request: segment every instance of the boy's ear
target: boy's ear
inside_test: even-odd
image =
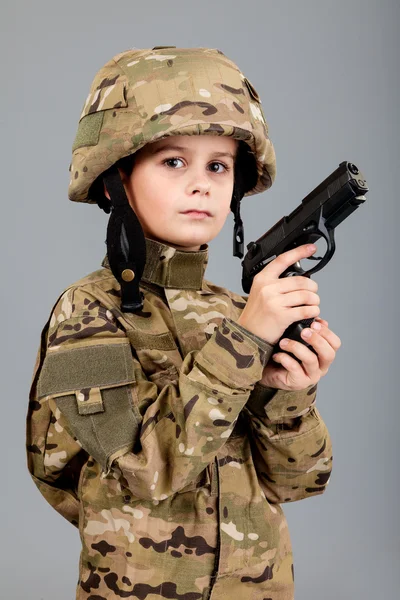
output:
[[[109,200],[110,200],[110,196],[105,183],[103,180],[103,188],[105,197]]]
[[[125,183],[127,179],[127,177],[123,170],[120,168],[118,168],[118,169],[120,176],[126,190],[126,188]],[[103,188],[104,194],[107,199],[111,201],[109,192],[108,191],[105,183],[103,179]]]

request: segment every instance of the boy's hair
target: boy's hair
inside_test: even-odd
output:
[[[258,178],[256,162],[252,153],[248,145],[244,141],[239,141],[234,167],[234,191],[232,201],[234,202],[235,197],[241,198],[250,190],[255,186]],[[99,207],[106,213],[109,214],[111,210],[111,203],[104,193],[104,177],[108,174],[107,172],[97,177],[89,190],[89,197],[96,202]],[[135,163],[136,153],[134,153],[122,158],[114,164],[128,177],[131,175]]]

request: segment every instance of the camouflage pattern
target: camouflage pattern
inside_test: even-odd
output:
[[[204,48],[181,48],[170,47],[149,50],[128,50],[114,57],[96,75],[82,110],[77,134],[73,146],[73,154],[70,172],[69,198],[74,201],[94,203],[88,194],[90,186],[98,176],[121,158],[134,153],[146,144],[172,135],[226,135],[247,143],[255,156],[258,173],[258,182],[246,195],[262,192],[270,187],[275,178],[276,168],[274,148],[268,136],[268,131],[259,96],[252,85],[235,64],[219,50]]]
[[[260,384],[263,368],[270,358],[273,347],[236,323],[248,299],[204,279],[209,247],[203,245],[198,252],[182,252],[146,238],[147,253],[155,259],[146,268],[140,285],[145,297],[143,309],[138,315],[120,311],[120,287],[104,259],[102,268],[71,285],[58,299],[42,334],[30,396],[27,430],[28,467],[41,493],[58,512],[79,528],[82,544],[77,600],[101,600],[115,598],[202,600],[231,600],[235,595],[242,600],[293,600],[293,559],[287,523],[280,505],[322,493],[328,483],[332,460],[329,434],[315,405],[316,385],[295,393],[271,389]]]

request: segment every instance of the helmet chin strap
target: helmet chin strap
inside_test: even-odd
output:
[[[140,280],[142,276],[146,262],[146,250],[145,237],[140,223],[134,211],[130,205],[117,167],[113,166],[104,174],[103,179],[110,197],[112,207],[107,229],[107,253],[110,267],[114,276],[121,285],[121,308],[123,312],[137,312],[143,308],[144,295],[139,288]]]
[[[253,188],[256,184],[258,177],[254,157],[249,150],[248,145],[240,141],[235,162],[234,173],[234,184],[230,208],[234,215],[233,250],[233,256],[242,259],[244,255],[244,228],[240,213],[241,201],[247,191]]]
[[[240,203],[243,196],[241,192],[241,186],[235,181],[230,207],[234,215],[233,249],[233,256],[241,259],[244,255],[244,228],[240,213]]]

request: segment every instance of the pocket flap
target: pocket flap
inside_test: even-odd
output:
[[[134,367],[130,345],[128,340],[122,342],[82,346],[78,348],[67,348],[48,352],[44,360],[37,387],[39,398],[46,396],[58,396],[75,394],[77,399],[78,407],[84,405],[91,406],[93,412],[96,406],[101,409],[100,388],[104,389],[128,384],[135,382]]]

